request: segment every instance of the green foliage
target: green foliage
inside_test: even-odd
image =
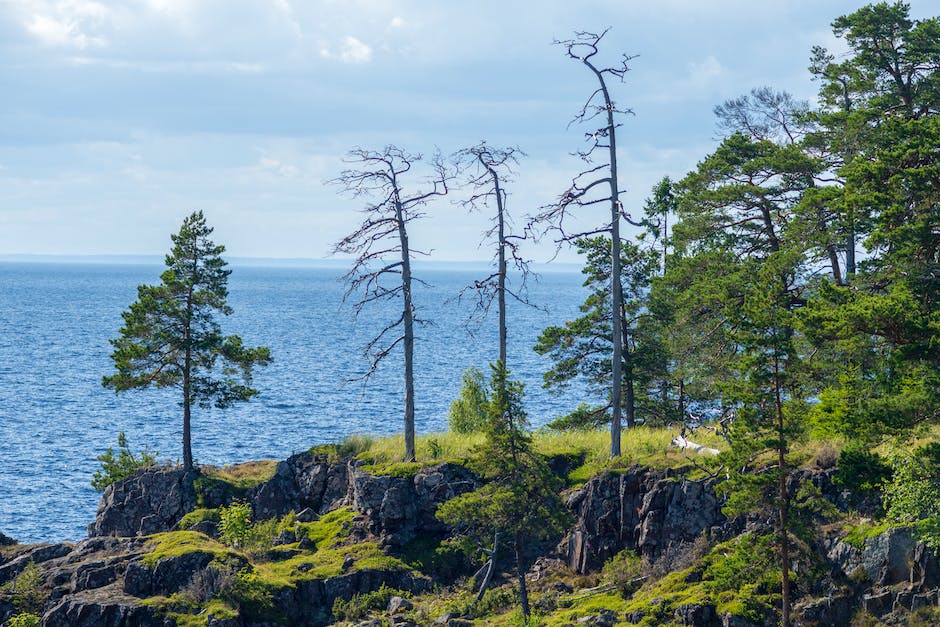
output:
[[[160,285],[142,285],[138,287],[138,299],[122,314],[124,324],[117,339],[110,340],[114,350],[111,356],[116,372],[102,379],[103,385],[118,392],[151,386],[180,389],[182,396],[184,429],[183,458],[185,468],[193,468],[189,436],[189,414],[191,405],[226,407],[237,401],[246,401],[258,393],[251,385],[252,368],[270,363],[270,352],[266,347],[248,348],[237,335],[223,336],[217,314],[227,315],[232,312],[226,301],[229,271],[221,255],[225,250],[208,239],[214,229],[208,226],[202,212],[196,211],[184,220],[179,233],[172,235],[173,248],[166,258],[167,269],[162,273]]]
[[[864,493],[879,489],[887,481],[891,478],[892,471],[890,466],[886,464],[878,453],[856,445],[847,447],[841,451],[837,465],[838,473],[834,478],[834,483],[844,487],[854,494]]]
[[[223,543],[237,548],[241,546],[251,537],[253,525],[251,519],[252,512],[250,504],[245,502],[234,502],[230,506],[221,508],[219,512],[219,537]]]
[[[333,443],[317,445],[310,449],[311,453],[325,456],[330,463],[335,463],[341,460],[356,456],[365,451],[367,451],[374,445],[374,440],[371,436],[359,434],[351,434],[338,443]]]
[[[617,554],[608,560],[603,567],[601,573],[601,578],[604,583],[615,585],[622,595],[626,597],[633,593],[640,585],[638,579],[643,575],[643,559],[628,549]]]
[[[542,331],[534,348],[539,354],[549,356],[553,365],[544,376],[544,387],[564,389],[576,380],[584,381],[599,397],[609,401],[606,406],[594,410],[590,419],[585,415],[586,409],[579,407],[569,420],[562,419],[558,426],[570,423],[599,425],[609,423],[609,405],[611,378],[612,329],[610,300],[611,246],[610,237],[579,238],[575,243],[579,253],[586,256],[584,285],[590,292],[580,309],[583,315],[560,326],[551,326]],[[647,392],[652,387],[659,387],[655,376],[661,373],[661,351],[639,322],[644,315],[645,295],[658,262],[656,253],[623,239],[621,253],[621,282],[623,299],[624,333],[630,339],[624,344],[623,357],[622,404],[629,423],[639,410],[647,419],[654,413],[654,400]]]
[[[520,586],[524,585],[522,575],[526,571],[522,555],[522,541],[552,538],[560,534],[569,522],[569,515],[559,497],[560,483],[548,468],[544,458],[533,450],[532,439],[525,429],[529,425],[522,406],[523,385],[511,380],[505,365],[500,362],[493,366],[485,426],[486,440],[474,453],[468,464],[486,483],[475,491],[458,496],[442,504],[436,512],[437,518],[450,525],[461,525],[482,544],[492,545],[493,533],[498,533],[516,554],[516,571],[520,576]],[[523,601],[523,614],[528,615],[525,590],[520,587],[520,597]]]
[[[41,613],[47,594],[43,587],[43,580],[38,567],[31,559],[19,574],[11,581],[0,587],[0,598],[8,598],[20,613],[29,615]],[[27,617],[22,620],[29,620]]]
[[[217,524],[220,522],[220,508],[196,508],[182,517],[176,527],[181,530],[189,530],[200,522],[208,521]]]
[[[486,407],[488,402],[485,379],[483,374],[478,368],[471,366],[464,371],[462,377],[463,382],[459,397],[451,403],[448,419],[450,430],[456,433],[469,433],[483,430],[486,419]]]
[[[592,430],[601,427],[609,421],[609,417],[606,413],[606,407],[594,407],[582,401],[571,413],[557,418],[545,425],[548,429],[560,431],[571,430]]]
[[[15,615],[6,622],[6,627],[40,627],[42,623],[41,621],[41,617],[32,613],[23,612]]]
[[[387,586],[383,583],[379,589],[365,594],[356,594],[347,600],[337,597],[334,602],[332,609],[332,614],[337,620],[358,621],[367,617],[372,611],[385,611],[392,597],[396,596],[409,597],[408,593]]]
[[[146,449],[139,454],[132,452],[127,443],[125,433],[120,431],[117,440],[119,451],[116,457],[113,449],[109,447],[103,454],[96,457],[101,464],[101,469],[94,473],[90,484],[97,490],[101,491],[113,483],[126,479],[139,469],[155,465],[158,452],[151,452]]]
[[[886,517],[890,522],[897,524],[913,524],[920,538],[931,548],[940,549],[940,443],[933,443],[909,453],[897,452],[888,459],[892,469],[892,478],[884,485],[884,494]]]

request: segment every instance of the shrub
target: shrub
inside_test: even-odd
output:
[[[28,615],[41,613],[47,595],[43,589],[43,581],[38,568],[33,561],[29,561],[23,569],[13,580],[0,587],[0,598],[6,597],[12,601],[14,607],[22,613]]]
[[[370,611],[382,611],[386,609],[392,597],[397,596],[408,596],[408,594],[399,590],[388,587],[383,583],[378,590],[363,594],[355,594],[348,601],[338,597],[334,602],[332,610],[334,616],[337,620],[356,621],[366,618]]]
[[[230,506],[221,508],[219,512],[219,538],[223,543],[236,548],[242,546],[252,535],[251,511],[251,505],[245,502],[233,502]]]
[[[628,549],[613,556],[603,567],[601,576],[604,583],[615,585],[625,597],[636,590],[640,584],[638,580],[642,574],[644,560]]]
[[[41,627],[41,619],[38,615],[24,612],[14,616],[6,623],[7,627]]]
[[[92,487],[100,491],[104,490],[108,485],[125,479],[133,474],[138,469],[155,465],[158,452],[151,452],[145,449],[138,455],[132,452],[127,443],[125,433],[121,431],[117,439],[119,450],[117,456],[110,447],[101,455],[97,457],[101,464],[102,468],[94,473],[91,482]]]
[[[892,479],[884,485],[885,506],[887,519],[891,522],[901,524],[913,524],[920,539],[933,549],[940,549],[940,507],[940,444],[932,443],[915,450],[912,454],[898,453],[889,460],[892,470]]]
[[[192,599],[198,603],[203,603],[217,596],[226,595],[234,589],[238,581],[238,574],[236,569],[229,564],[218,562],[212,562],[204,569],[195,573],[189,582],[181,591],[184,596]]]
[[[469,433],[479,431],[484,428],[486,421],[488,399],[486,391],[486,383],[483,373],[478,369],[472,366],[463,371],[463,382],[459,397],[451,404],[449,415],[449,428],[456,433]]]
[[[571,430],[590,430],[602,427],[610,422],[610,417],[607,413],[605,407],[592,407],[586,403],[581,402],[571,413],[557,418],[550,422],[546,425],[548,429],[560,431]]]

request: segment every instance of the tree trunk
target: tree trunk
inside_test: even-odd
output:
[[[498,545],[498,531],[494,531],[494,535],[493,548],[488,565],[488,566],[474,602],[479,602],[482,598],[490,582],[495,569]]]
[[[582,60],[598,77],[607,111],[610,169],[609,185],[610,189],[611,243],[611,297],[612,343],[611,402],[612,406],[611,429],[611,458],[621,455],[622,408],[621,403],[622,368],[622,320],[619,314],[622,305],[621,270],[620,208],[618,181],[614,110],[603,76],[588,60]]]
[[[507,334],[506,311],[506,278],[507,270],[505,249],[506,245],[505,235],[504,210],[502,195],[497,174],[494,169],[488,168],[493,179],[498,211],[498,236],[499,240],[498,257],[498,294],[499,338],[499,359],[508,369],[507,358]]]
[[[779,355],[774,355],[774,379],[775,405],[778,434],[778,446],[777,444],[779,475],[778,495],[779,501],[779,539],[782,580],[781,585],[782,600],[781,627],[790,627],[790,587],[789,564],[788,517],[789,496],[787,488],[786,453],[785,426],[782,408],[782,402]]]
[[[185,347],[183,377],[183,426],[182,430],[183,464],[185,472],[192,471],[194,466],[191,445],[191,381],[192,359],[192,331],[191,327],[193,304],[193,286],[189,287],[186,304],[187,314],[184,326],[184,343]]]
[[[624,405],[624,415],[627,429],[635,427],[635,391],[633,369],[632,356],[626,336],[626,324],[622,321],[622,326],[625,336],[623,342],[624,349],[623,354],[623,369]]]
[[[526,620],[530,617],[530,610],[525,579],[525,570],[523,562],[522,551],[521,532],[516,530],[514,540],[514,546],[521,608],[523,619]]]
[[[401,247],[402,267],[403,309],[403,336],[405,402],[404,421],[405,461],[415,461],[416,457],[415,445],[414,400],[414,381],[413,362],[414,340],[414,314],[412,296],[412,282],[410,262],[410,254],[405,222],[400,202],[396,201],[396,214]]]

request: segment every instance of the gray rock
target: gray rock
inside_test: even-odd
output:
[[[14,538],[8,536],[1,532],[0,533],[0,546],[11,546],[17,544],[17,540],[13,539]]]
[[[173,529],[184,515],[196,507],[196,495],[192,484],[197,475],[183,472],[182,468],[151,468],[140,470],[127,479],[112,484],[106,488],[102,496],[95,521],[88,526],[89,537],[115,535],[124,537],[149,534]]]
[[[863,603],[863,609],[868,613],[875,617],[880,617],[892,611],[893,607],[893,601],[894,593],[888,589],[884,591],[864,596]]]
[[[635,550],[648,560],[653,560],[670,547],[694,542],[702,533],[725,523],[726,519],[710,482],[697,482],[684,479],[672,480],[667,472],[635,467],[624,473],[606,473],[596,476],[569,497],[567,502],[577,521],[560,549],[567,557],[568,566],[580,574],[600,567],[612,556],[625,549]]]
[[[139,604],[138,600],[122,595],[119,588],[111,585],[110,589],[97,589],[65,597],[43,614],[42,621],[45,627],[108,627],[113,626],[164,627],[164,620],[155,616],[150,609]]]
[[[413,609],[413,604],[408,600],[400,596],[393,596],[389,601],[387,609],[389,614],[394,614]]]
[[[682,605],[676,608],[675,615],[677,621],[684,625],[700,627],[713,624],[716,620],[716,613],[713,605],[695,603]]]

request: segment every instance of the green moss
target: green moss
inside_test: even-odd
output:
[[[317,520],[309,523],[302,523],[298,524],[299,535],[304,535],[316,544],[317,550],[328,548],[336,544],[347,535],[352,521],[356,514],[348,506],[327,513]]]
[[[257,460],[222,467],[204,466],[200,468],[202,475],[208,478],[223,482],[238,490],[248,490],[272,478],[275,474],[278,462],[274,460]]]
[[[855,525],[848,526],[848,532],[842,540],[859,550],[863,550],[868,539],[881,534],[890,528],[889,523],[874,524],[869,521],[862,521]]]
[[[152,543],[153,549],[150,553],[144,555],[142,560],[145,565],[151,568],[161,559],[178,556],[194,552],[203,552],[212,554],[216,560],[223,561],[231,557],[245,559],[242,554],[219,543],[203,533],[192,531],[172,531],[152,535],[147,538]]]
[[[419,462],[399,462],[394,464],[383,465],[373,464],[361,466],[361,470],[375,476],[391,476],[403,478],[413,478],[425,465]]]
[[[209,521],[217,524],[220,520],[220,510],[217,508],[198,508],[183,516],[176,527],[181,530],[188,530],[200,522]]]

